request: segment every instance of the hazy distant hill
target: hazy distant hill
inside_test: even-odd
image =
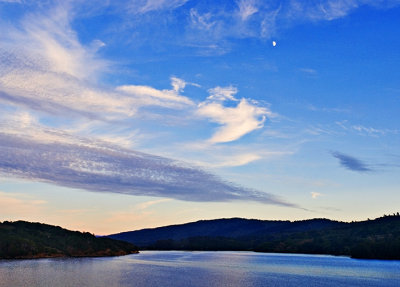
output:
[[[136,231],[131,231],[110,235],[107,237],[134,243],[140,247],[148,247],[155,244],[158,240],[164,240],[168,239],[177,240],[194,237],[223,237],[236,238],[248,236],[255,236],[272,234],[284,232],[290,232],[311,230],[342,226],[346,225],[346,223],[337,222],[324,219],[315,219],[304,221],[293,222],[287,221],[268,221],[252,219],[234,218],[229,219],[203,220],[195,222],[178,225],[174,225],[150,229],[144,229]]]
[[[130,243],[115,240],[107,238],[96,238],[93,234],[67,230],[60,227],[37,223],[32,223],[23,221],[11,222],[6,221],[0,224],[0,259],[25,258],[58,257],[106,256],[124,255],[138,252],[137,247]]]
[[[294,222],[286,221],[267,221],[236,218],[199,221],[180,225],[174,225],[151,229],[146,229],[110,235],[110,238],[133,242],[143,249],[171,250],[247,250],[265,252],[299,253],[345,255],[360,258],[400,259],[400,216],[394,215],[366,221],[348,223],[333,221],[326,219],[314,219]]]

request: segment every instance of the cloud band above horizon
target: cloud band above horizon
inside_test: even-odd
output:
[[[54,138],[50,140],[37,140],[26,136],[1,132],[0,137],[0,151],[2,155],[0,159],[0,173],[37,181],[41,181],[62,186],[100,192],[120,193],[124,194],[173,198],[178,200],[200,202],[220,202],[236,200],[245,200],[290,207],[296,207],[295,205],[285,202],[274,195],[239,186],[222,180],[216,176],[199,168],[189,166],[184,163],[165,158],[118,147],[104,142],[73,137],[65,141],[68,136],[62,134],[64,141],[58,141]],[[47,134],[54,137],[55,131]]]

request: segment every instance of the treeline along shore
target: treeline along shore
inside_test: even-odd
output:
[[[116,240],[108,238],[98,238],[92,234],[86,232],[72,231],[67,230],[60,227],[39,223],[32,223],[24,221],[11,222],[5,221],[0,224],[0,259],[26,259],[41,258],[64,257],[87,257],[110,256],[117,256],[138,253],[138,248],[131,243]]]
[[[400,214],[390,214],[376,219],[356,222],[342,222],[325,219],[314,219],[299,221],[272,221],[236,218],[211,220],[206,220],[179,225],[168,226],[151,229],[146,229],[110,235],[109,238],[127,241],[137,244],[140,249],[153,250],[234,251],[248,251],[282,253],[294,253],[340,255],[366,259],[389,259],[400,260]]]
[[[116,256],[137,253],[141,250],[178,250],[201,251],[247,251],[281,253],[321,254],[350,256],[354,258],[371,259],[383,259],[400,260],[400,215],[397,213],[370,220],[355,222],[342,222],[325,219],[314,219],[298,221],[273,221],[237,218],[206,220],[177,225],[119,233],[103,237],[98,237],[87,232],[70,231],[57,226],[23,221],[10,222],[6,221],[0,223],[0,259],[16,259],[62,257],[79,257]]]

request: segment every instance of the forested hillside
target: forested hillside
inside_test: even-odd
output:
[[[300,221],[267,221],[242,219],[238,218],[211,220],[157,228],[128,232],[113,235],[109,237],[136,243],[143,249],[164,250],[242,250],[264,252],[295,253],[344,255],[361,258],[400,259],[400,218],[399,213],[367,221],[346,223],[322,219],[315,219]]]
[[[23,221],[11,222],[6,221],[0,224],[0,259],[27,258],[58,257],[106,256],[124,255],[138,252],[137,247],[130,243],[115,240],[108,238],[96,238],[93,234],[67,230],[60,227],[37,223],[32,223]]]
[[[338,222],[325,219],[316,219],[292,222],[288,221],[273,221],[250,219],[234,218],[228,219],[204,220],[178,225],[174,225],[150,229],[144,229],[136,231],[132,231],[115,234],[107,236],[110,238],[127,241],[135,244],[142,248],[154,245],[158,241],[167,239],[177,241],[184,239],[198,237],[211,237],[216,238],[220,237],[237,238],[248,236],[255,236],[266,235],[284,232],[291,232],[312,230],[316,230],[334,227],[345,226],[347,223]]]

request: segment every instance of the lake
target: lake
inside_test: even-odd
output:
[[[171,251],[144,251],[139,254],[118,257],[96,258],[67,258],[20,260],[0,260],[0,286],[15,287],[30,286],[47,286],[51,287],[64,286],[148,286],[177,287],[208,286],[277,286],[281,287],[292,286],[388,286],[400,286],[400,261],[366,260],[358,260],[342,257],[311,255],[277,254],[270,254],[247,252],[193,252]]]

